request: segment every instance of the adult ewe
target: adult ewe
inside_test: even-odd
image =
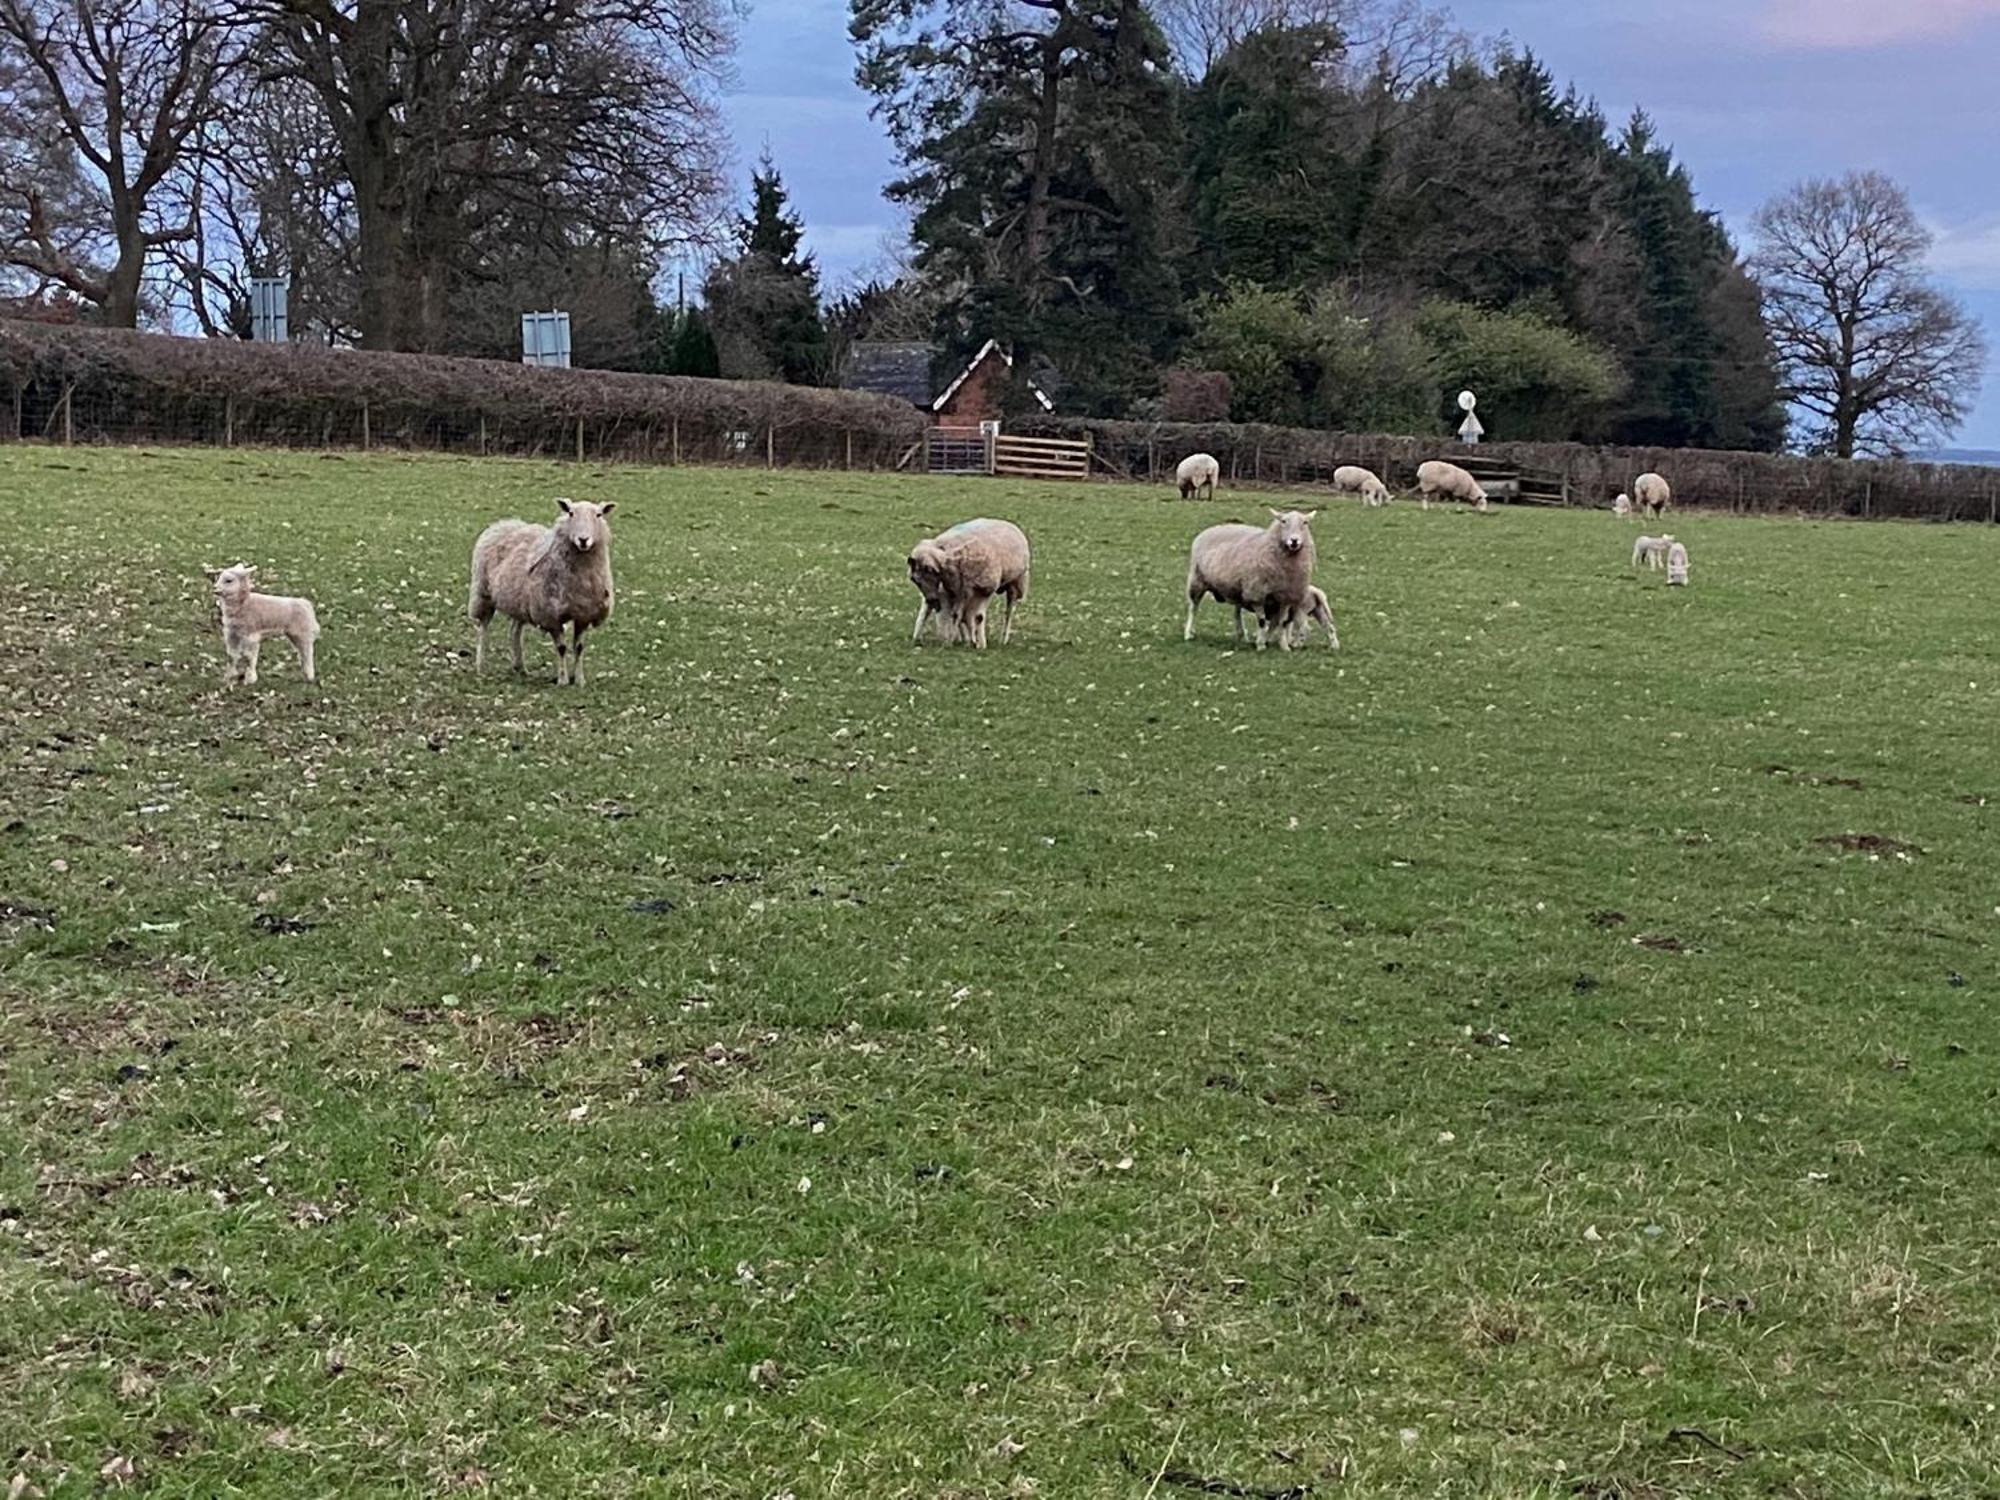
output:
[[[512,519],[495,522],[480,534],[473,549],[468,614],[477,627],[475,671],[483,668],[488,625],[496,612],[511,619],[511,657],[514,671],[523,672],[522,633],[530,625],[549,634],[558,656],[558,684],[583,685],[581,662],[586,631],[603,625],[612,613],[613,595],[608,517],[617,506],[559,498],[557,523],[552,527]],[[571,642],[564,643],[564,626],[571,627]]]
[[[221,616],[223,640],[229,664],[229,681],[255,685],[261,641],[277,635],[286,638],[299,653],[303,679],[309,683],[316,681],[315,645],[319,630],[313,605],[304,598],[268,595],[253,591],[255,568],[241,563],[213,574],[213,592]]]
[[[1648,516],[1656,518],[1664,515],[1672,506],[1672,491],[1667,481],[1657,473],[1650,472],[1641,475],[1633,484],[1632,494],[1638,508],[1643,509]]]
[[[1196,608],[1208,594],[1235,608],[1235,637],[1244,639],[1243,610],[1250,610],[1258,616],[1257,649],[1263,650],[1270,630],[1277,629],[1281,648],[1292,650],[1291,618],[1308,612],[1316,553],[1309,526],[1316,512],[1270,511],[1272,522],[1265,528],[1233,523],[1210,527],[1197,535],[1191,548],[1186,590],[1189,599],[1183,639],[1193,640]]]
[[[1468,502],[1481,512],[1488,510],[1488,497],[1476,479],[1462,467],[1443,461],[1427,461],[1418,468],[1418,481],[1423,507],[1426,511],[1433,495]]]
[[[1213,499],[1220,477],[1219,461],[1207,453],[1197,453],[1182,460],[1176,469],[1176,482],[1181,500],[1194,499],[1198,490],[1202,499]]]
[[[1378,507],[1388,504],[1392,497],[1384,482],[1372,471],[1362,466],[1339,466],[1333,474],[1333,486],[1336,493],[1351,493],[1359,495],[1369,507]]]
[[[1031,558],[1028,540],[1020,528],[1005,520],[978,518],[956,525],[940,535],[919,542],[908,556],[909,577],[923,595],[912,640],[920,639],[926,622],[935,615],[940,637],[986,649],[986,607],[997,593],[1006,597],[1003,645],[1010,639],[1013,610],[1028,591]]]

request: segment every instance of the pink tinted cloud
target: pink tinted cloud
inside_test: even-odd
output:
[[[1947,37],[1984,21],[2000,19],[2000,0],[1769,0],[1764,29],[1770,39],[1790,46],[1857,49]]]

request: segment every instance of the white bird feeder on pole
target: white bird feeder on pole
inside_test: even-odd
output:
[[[1477,397],[1471,390],[1464,390],[1458,395],[1457,404],[1465,416],[1458,429],[1458,434],[1462,441],[1469,445],[1477,445],[1483,436],[1485,430],[1476,413]]]

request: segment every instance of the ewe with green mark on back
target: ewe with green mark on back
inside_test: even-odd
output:
[[[496,612],[512,620],[511,653],[514,671],[523,672],[521,633],[530,625],[550,635],[558,657],[558,684],[583,685],[581,662],[585,633],[609,620],[613,603],[609,529],[606,521],[616,502],[597,504],[558,498],[559,519],[552,528],[515,519],[494,522],[481,533],[473,548],[468,614],[477,627],[474,671],[482,670],[488,625]],[[571,627],[571,642],[564,643],[564,626]]]

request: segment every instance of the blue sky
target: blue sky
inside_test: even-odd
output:
[[[1462,26],[1533,50],[1617,119],[1642,102],[1691,171],[1703,201],[1739,229],[1763,199],[1800,177],[1875,167],[1902,181],[1938,237],[1933,269],[1985,321],[1991,344],[1980,407],[1955,441],[1962,446],[2000,448],[2000,88],[1992,74],[2000,56],[2000,0],[1464,0],[1454,7]],[[752,0],[725,109],[744,171],[768,144],[807,223],[809,240],[832,287],[881,259],[883,241],[900,230],[899,212],[880,197],[896,161],[853,78],[844,0]]]

